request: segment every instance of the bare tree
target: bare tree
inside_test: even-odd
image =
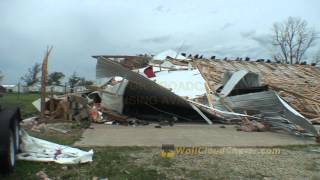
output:
[[[314,56],[311,62],[317,64],[319,64],[320,66],[320,49],[319,49]]]
[[[31,86],[37,83],[38,81],[39,83],[39,75],[41,68],[41,64],[37,63],[35,63],[32,67],[28,69],[28,73],[27,73],[22,77],[21,78],[26,84],[27,86]]]
[[[273,28],[273,44],[279,53],[274,56],[279,58],[282,63],[288,63],[292,64],[296,63],[300,63],[305,54],[310,47],[314,45],[317,37],[317,34],[315,30],[311,28],[308,28],[306,21],[301,19],[302,18],[289,17],[287,20],[281,23],[274,23]]]

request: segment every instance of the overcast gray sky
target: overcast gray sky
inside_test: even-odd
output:
[[[90,56],[100,54],[110,54],[133,55],[143,53],[157,53],[167,49],[173,49],[182,48],[184,52],[204,54],[208,56],[215,55],[222,58],[226,56],[230,57],[247,56],[254,58],[269,58],[270,54],[267,38],[271,31],[272,23],[285,20],[288,16],[300,17],[308,21],[310,27],[320,30],[320,0],[209,0],[121,0],[24,0],[0,0],[0,69],[5,76],[4,84],[15,84],[31,65],[42,60],[47,45],[54,45],[49,61],[49,72],[56,71],[64,72],[68,76],[76,71],[80,75],[94,80],[95,74],[95,61]]]

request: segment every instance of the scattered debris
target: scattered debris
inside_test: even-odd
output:
[[[178,122],[194,122],[211,124],[216,123],[235,124],[240,125],[238,129],[246,132],[275,130],[280,129],[296,134],[312,135],[319,139],[319,133],[310,122],[318,123],[320,111],[320,100],[316,94],[320,76],[319,70],[313,67],[304,65],[288,65],[271,63],[244,61],[223,61],[215,59],[210,60],[198,59],[199,55],[187,57],[171,50],[168,50],[151,58],[145,55],[139,56],[93,56],[97,61],[96,72],[98,83],[87,87],[88,91],[67,94],[60,96],[55,96],[45,100],[45,113],[50,119],[61,118],[78,121],[90,121],[96,123],[103,123],[107,125],[128,125],[132,126],[147,125],[151,121],[159,123],[155,128],[160,128],[167,125],[172,126]],[[37,131],[47,128],[45,123],[37,123],[32,130]],[[49,129],[63,133],[69,133],[63,129],[50,127]],[[40,99],[33,103],[38,110],[40,110]],[[222,124],[219,128],[225,128]]]
[[[49,127],[50,130],[53,130],[61,133],[66,134],[70,131],[66,130],[65,130],[53,127]]]
[[[17,154],[17,159],[24,160],[32,161],[47,162],[55,162],[61,164],[75,164],[92,162],[93,150],[87,152],[74,148],[70,147],[49,142],[44,140],[29,136],[26,132],[22,130],[21,133],[21,153]]]
[[[265,125],[263,125],[263,124],[256,121],[249,121],[245,123],[242,123],[237,129],[237,130],[247,132],[262,132],[267,130]]]
[[[38,179],[39,180],[51,180],[48,176],[44,171],[40,171],[36,173],[36,175]]]
[[[313,122],[318,123],[320,111],[320,96],[318,91],[320,82],[320,71],[316,67],[308,65],[293,65],[273,63],[246,61],[236,61],[208,60],[196,60],[196,66],[199,70],[206,81],[206,85],[209,91],[208,94],[212,100],[213,105],[216,100],[213,96],[216,91],[224,83],[222,77],[227,72],[235,72],[244,69],[253,73],[259,74],[262,84],[267,86],[271,89],[275,90],[278,94],[281,97],[296,110],[301,114],[309,119]]]
[[[21,125],[35,125],[37,123],[38,117],[31,117],[26,119],[25,119],[21,121]]]

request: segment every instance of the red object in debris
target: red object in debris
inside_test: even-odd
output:
[[[57,149],[54,155],[54,159],[57,160],[57,156],[62,154],[62,149]]]
[[[95,120],[98,118],[98,111],[96,106],[93,106],[90,113],[92,119]]]
[[[156,77],[155,72],[154,74],[153,68],[154,67],[150,66],[148,67],[144,70],[144,74],[146,74],[148,78]]]

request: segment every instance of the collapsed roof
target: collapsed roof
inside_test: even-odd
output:
[[[261,78],[262,84],[268,85],[272,89],[274,90],[295,109],[300,113],[308,118],[313,122],[320,122],[320,71],[316,67],[308,65],[293,65],[261,62],[243,61],[200,60],[195,61],[197,67],[206,81],[206,86],[208,90],[209,98],[214,105],[216,100],[213,94],[220,88],[223,83],[223,77],[226,72],[233,71],[245,70],[259,74]]]
[[[302,127],[306,132],[318,137],[319,133],[305,116],[315,121],[319,118],[319,97],[316,90],[319,86],[319,70],[311,66],[293,65],[260,62],[207,60],[201,59],[193,60],[193,68],[189,62],[185,62],[181,67],[188,68],[184,70],[177,68],[168,68],[161,70],[161,66],[158,68],[159,72],[145,75],[138,70],[137,73],[125,68],[118,63],[102,56],[97,56],[97,65],[96,72],[97,78],[120,76],[129,81],[122,87],[113,89],[116,91],[110,93],[121,97],[120,99],[113,95],[109,95],[111,100],[116,98],[118,103],[123,103],[120,107],[121,113],[137,117],[145,118],[149,115],[162,114],[177,117],[182,120],[203,122],[203,119],[211,124],[211,120],[218,122],[228,122],[228,117],[231,116],[246,120],[253,119],[264,122],[272,126],[284,129],[299,134],[299,127]],[[206,94],[207,99],[199,103],[198,99],[189,100],[200,96],[204,99]],[[146,69],[153,71],[150,65],[145,68],[140,69],[145,73]],[[189,84],[193,84],[191,91],[187,92]],[[122,89],[121,94],[117,94],[118,89]],[[167,60],[173,63],[174,59]],[[192,70],[195,66],[197,70]],[[302,104],[307,103],[306,107]]]
[[[203,112],[186,100],[172,92],[168,89],[162,86],[147,78],[142,75],[129,70],[122,66],[118,63],[110,60],[101,56],[102,57],[97,57],[96,76],[98,78],[112,77],[116,76],[120,76],[129,81],[129,82],[124,85],[126,86],[121,94],[117,94],[117,92],[114,92],[114,96],[122,96],[123,108],[121,113],[134,116],[139,117],[147,118],[151,116],[164,115],[164,114],[170,117],[175,117],[182,121],[194,121],[203,122],[207,121],[210,125],[211,120],[218,120],[219,118],[205,111]],[[210,121],[208,117],[211,117]]]

